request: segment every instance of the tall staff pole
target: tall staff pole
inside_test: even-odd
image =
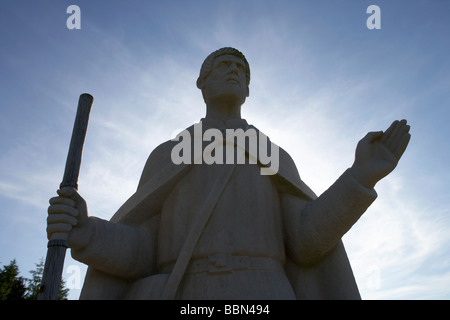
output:
[[[65,170],[63,179],[60,185],[60,189],[68,187],[78,190],[78,179],[80,168],[84,143],[91,109],[93,102],[93,97],[89,94],[85,93],[80,95],[79,99],[77,112],[74,124],[70,145],[66,162]],[[68,246],[68,233],[54,233],[48,243],[48,247],[42,280],[38,296],[38,300],[57,300],[60,287],[63,268],[66,250]]]

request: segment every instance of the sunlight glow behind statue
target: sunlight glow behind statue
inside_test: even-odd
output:
[[[80,299],[360,299],[359,292],[341,239],[378,196],[374,188],[377,182],[393,171],[411,139],[406,120],[396,121],[385,131],[370,132],[357,144],[354,163],[319,198],[301,179],[293,160],[282,148],[271,143],[269,138],[241,117],[241,108],[249,96],[250,68],[245,56],[238,50],[226,47],[211,53],[203,63],[197,83],[206,104],[206,114],[199,123],[186,129],[175,139],[164,142],[151,153],[144,168],[136,193],[130,197],[109,221],[90,216],[85,202],[75,189],[58,190],[58,196],[49,200],[48,236],[66,231],[73,258],[89,265]],[[230,137],[226,133],[243,133]],[[263,174],[264,167],[272,172]]]

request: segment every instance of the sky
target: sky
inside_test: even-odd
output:
[[[90,215],[109,219],[135,191],[146,159],[153,149],[205,115],[204,101],[195,84],[202,63],[208,54],[221,47],[232,46],[243,52],[249,61],[251,70],[250,95],[242,109],[242,117],[257,127],[292,156],[304,181],[320,196],[353,162],[356,144],[369,131],[385,130],[393,120],[407,119],[411,127],[411,141],[395,171],[376,185],[377,199],[343,239],[362,298],[367,300],[428,299],[450,299],[450,209],[449,138],[450,74],[449,2],[444,0],[296,1],[243,0],[125,1],[22,1],[2,0],[0,4],[0,111],[0,265],[5,265],[15,258],[24,277],[46,254],[46,222],[48,199],[55,195],[62,178],[79,95],[87,91],[94,96],[79,179],[79,192],[86,199]],[[67,254],[63,276],[70,291],[69,299],[78,299],[86,268]],[[81,12],[80,29],[68,29],[66,22],[72,15],[65,10],[72,4],[78,5]],[[380,7],[381,29],[368,29],[366,22],[372,16],[366,10],[371,4]]]

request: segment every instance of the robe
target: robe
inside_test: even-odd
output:
[[[72,251],[72,257],[89,265],[80,299],[158,299],[166,284],[170,274],[160,272],[161,266],[156,265],[156,254],[146,262],[150,274],[146,274],[143,269],[135,274],[127,273],[127,261],[144,255],[145,250],[161,250],[158,239],[149,237],[141,228],[154,218],[158,221],[154,224],[161,226],[159,214],[174,201],[166,202],[185,179],[189,179],[196,165],[190,164],[175,165],[171,158],[171,151],[178,142],[170,140],[162,144],[153,151],[147,162],[137,192],[118,210],[109,223],[96,219],[94,236],[86,247]],[[314,204],[311,210],[333,211],[334,208],[342,208],[348,217],[330,215],[329,219],[335,219],[339,237],[351,227],[377,196],[374,190],[368,190],[359,184],[347,170],[327,191],[318,198],[310,188],[301,180],[297,169],[292,159],[283,149],[279,148],[279,171],[271,178],[280,193],[287,193]],[[312,265],[300,265],[287,252],[282,260],[284,270],[296,299],[361,299],[342,241],[338,239],[332,247]],[[124,266],[116,262],[116,267],[109,262],[110,258],[116,251],[119,246],[124,253]],[[171,250],[170,246],[162,246],[167,250]],[[193,134],[193,126],[188,129]],[[141,237],[134,241],[132,237]],[[135,246],[139,242],[143,246]],[[123,277],[124,271],[128,276]],[[246,128],[252,127],[245,124]]]

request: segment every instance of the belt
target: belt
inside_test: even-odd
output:
[[[186,269],[185,274],[192,274],[206,272],[210,274],[227,273],[232,273],[233,271],[250,270],[268,271],[284,273],[284,269],[281,262],[270,258],[262,257],[235,256],[224,254],[218,254],[220,255],[209,256],[206,258],[192,259]],[[160,269],[160,272],[165,273],[170,273],[173,267],[173,263]]]

